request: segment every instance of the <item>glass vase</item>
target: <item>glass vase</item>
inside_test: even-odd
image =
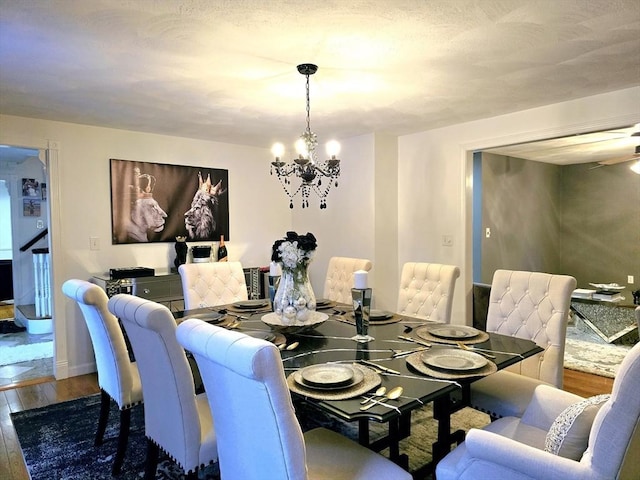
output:
[[[301,264],[293,269],[289,269],[282,267],[282,272],[277,290],[274,297],[273,304],[274,311],[280,318],[283,325],[303,325],[307,322],[312,320],[313,313],[316,309],[316,300],[308,274],[308,264]]]

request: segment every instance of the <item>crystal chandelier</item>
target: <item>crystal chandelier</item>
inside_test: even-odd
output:
[[[302,199],[302,208],[309,207],[309,197],[312,190],[320,199],[320,209],[326,209],[326,198],[332,186],[338,186],[338,180],[340,173],[340,160],[336,158],[340,149],[339,143],[335,140],[327,143],[326,148],[329,159],[321,162],[317,161],[316,148],[318,143],[316,134],[310,130],[310,110],[309,77],[317,71],[318,67],[313,64],[302,64],[297,66],[298,72],[306,77],[306,129],[295,144],[298,155],[291,163],[281,161],[284,151],[284,146],[280,143],[274,144],[271,151],[275,158],[271,165],[270,171],[271,175],[276,174],[285,192],[290,199],[290,208],[293,209],[293,198],[300,192]]]

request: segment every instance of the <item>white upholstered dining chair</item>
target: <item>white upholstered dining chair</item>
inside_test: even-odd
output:
[[[487,413],[493,418],[508,416],[521,417],[536,387],[541,384],[546,384],[561,388],[563,381],[564,357],[566,334],[571,295],[576,286],[576,279],[570,276],[524,271],[497,270],[493,277],[487,315],[486,331],[531,340],[545,350],[535,355],[471,384],[471,406]]]
[[[155,478],[160,448],[167,453],[184,471],[188,480],[195,480],[199,469],[217,460],[217,441],[206,393],[196,395],[193,377],[185,352],[176,339],[176,321],[168,308],[158,303],[127,294],[117,294],[109,299],[108,309],[122,320],[138,363],[144,396],[145,432],[147,439],[147,454],[144,479],[149,480]]]
[[[195,309],[203,307],[210,307],[248,300],[248,292],[243,268],[241,262],[209,262],[205,263],[193,263],[180,265],[178,270],[181,278],[185,306],[185,310]]]
[[[350,304],[352,303],[352,297],[351,290],[354,284],[354,272],[361,270],[370,271],[372,267],[372,262],[366,259],[343,257],[332,257],[329,261],[324,287],[323,297],[335,302]]]
[[[628,353],[619,368],[613,386],[611,396],[597,396],[586,399],[550,386],[541,385],[536,388],[535,393],[522,418],[504,416],[480,430],[471,429],[466,436],[466,440],[437,464],[436,473],[437,480],[487,479],[534,480],[601,480],[605,479],[636,480],[640,477],[640,344],[636,344]]]
[[[117,450],[112,467],[112,474],[117,476],[120,472],[128,442],[131,408],[144,400],[137,364],[131,361],[122,330],[117,318],[109,312],[107,306],[108,298],[104,290],[95,284],[80,279],[71,279],[64,282],[62,290],[66,296],[76,301],[82,312],[89,332],[94,352],[98,374],[98,383],[101,390],[101,405],[95,442],[95,446],[102,445],[109,414],[111,399],[116,402],[120,411],[120,424]]]
[[[460,269],[456,266],[430,263],[408,262],[403,265],[400,282],[396,312],[400,314],[445,323],[450,323],[455,283],[460,274]]]
[[[248,336],[240,332],[227,330],[191,318],[178,325],[177,340],[196,357],[206,389],[215,389],[215,395],[209,396],[217,434],[221,478],[228,480],[261,480],[266,479],[329,480],[411,479],[411,475],[389,460],[341,435],[323,428],[317,428],[303,434],[295,414],[290,392],[287,385],[279,351],[272,343]]]

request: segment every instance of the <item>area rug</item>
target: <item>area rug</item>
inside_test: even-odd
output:
[[[117,445],[119,414],[117,407],[113,401],[103,444],[98,447],[93,446],[100,405],[100,394],[75,400],[10,414],[19,440],[31,480],[112,480],[111,468]],[[121,473],[117,480],[139,480],[143,476],[146,451],[146,440],[144,434],[144,418],[143,405],[132,409],[129,441]],[[165,456],[161,455],[156,479],[184,479],[181,469]],[[211,480],[217,477],[217,465],[212,465],[200,472],[199,480]]]
[[[627,346],[594,343],[590,342],[567,338],[565,346],[564,367],[570,369],[593,374],[610,378],[614,378],[618,368],[631,347]]]
[[[7,365],[39,359],[53,357],[53,341],[49,341],[47,342],[42,342],[29,344],[8,346],[4,345],[1,346],[0,365]]]
[[[11,414],[11,419],[16,430],[28,470],[32,480],[64,479],[69,480],[112,480],[110,472],[117,442],[118,418],[117,409],[113,403],[103,445],[97,448],[93,445],[100,400],[99,394],[45,407]],[[431,460],[431,445],[436,437],[436,423],[433,419],[429,404],[412,416],[412,436],[401,442],[401,452],[409,455],[410,469],[414,470]],[[130,480],[142,478],[146,448],[144,428],[143,405],[132,411],[129,443],[119,480]],[[356,440],[357,436],[356,424],[343,423],[302,404],[296,404],[296,410],[304,431],[319,426],[331,428]],[[453,429],[481,427],[489,423],[488,416],[471,409],[463,409],[452,417]],[[162,456],[156,479],[184,479],[180,470],[171,460]],[[201,472],[199,478],[209,480],[216,478],[217,466],[213,465]],[[385,425],[371,422],[371,434],[373,439],[385,432]]]

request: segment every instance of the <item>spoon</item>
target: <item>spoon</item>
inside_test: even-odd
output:
[[[366,398],[360,402],[363,406],[365,404],[370,401],[371,401],[376,397],[383,397],[387,390],[385,386],[381,386],[374,392],[372,397]]]
[[[477,353],[486,357],[487,358],[492,359],[497,358],[493,355],[481,351],[475,350],[477,349],[472,348],[461,342],[456,342],[458,347],[462,349],[463,350],[471,351]]]
[[[394,400],[398,398],[402,395],[403,391],[403,387],[399,386],[392,389],[386,393],[385,398],[390,400]],[[374,399],[369,403],[360,407],[361,411],[367,410],[377,404],[386,405],[383,401]]]

